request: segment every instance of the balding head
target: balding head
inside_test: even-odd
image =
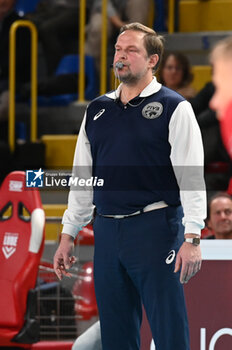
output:
[[[213,49],[210,55],[210,61],[213,65],[216,60],[221,59],[228,60],[232,61],[232,36],[230,36],[218,42]]]
[[[232,36],[218,42],[211,53],[210,60],[212,64],[213,68],[213,82],[215,86],[215,92],[210,102],[210,107],[217,112],[217,115],[219,119],[223,118],[226,110],[228,106],[232,101],[232,88],[231,90],[232,82]]]
[[[232,239],[232,198],[226,193],[218,193],[210,199],[208,207],[208,227],[212,230],[214,234],[217,239]]]

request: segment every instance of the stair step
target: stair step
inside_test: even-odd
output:
[[[61,219],[62,219],[63,214],[67,207],[67,205],[63,204],[45,204],[44,203],[43,208],[45,212],[46,221],[45,228],[45,238],[46,242],[50,241],[51,242],[58,242],[59,236],[62,229]]]
[[[200,91],[205,85],[207,83],[211,81],[212,69],[212,67],[210,66],[204,65],[206,66],[193,66],[192,69],[193,74],[194,78],[192,84],[192,85],[196,91]]]
[[[62,217],[65,210],[66,210],[67,206],[66,204],[43,204],[43,208],[45,212],[46,217]]]
[[[218,41],[223,39],[228,36],[232,35],[232,31],[214,31],[216,32],[208,31],[202,32],[181,33],[167,34],[164,35],[165,39],[165,49],[169,51],[180,51],[184,53],[188,58],[192,66],[193,65],[209,65],[209,53],[210,51]]]
[[[43,135],[40,140],[46,145],[45,154],[45,167],[48,169],[71,169],[72,167],[75,148],[76,143],[77,139],[77,135]]]
[[[225,31],[232,30],[232,23],[231,19],[232,7],[232,0],[210,0],[206,1],[194,0],[182,0],[179,4],[179,31],[182,32],[214,31]]]

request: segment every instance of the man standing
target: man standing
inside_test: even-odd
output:
[[[213,235],[206,238],[211,239],[232,239],[232,199],[230,195],[222,192],[223,193],[218,193],[213,196],[210,200],[208,206],[208,216],[207,225],[211,231],[212,229]]]
[[[232,81],[232,37],[227,37],[226,39],[219,41],[213,50],[211,54],[211,62],[213,66],[213,82],[215,86],[215,92],[212,98],[210,103],[210,107],[215,110],[220,121],[221,130],[224,143],[229,154],[232,158],[232,91],[231,87]]]
[[[88,106],[79,135],[74,160],[74,168],[93,176],[104,180],[104,187],[70,191],[68,208],[63,217],[64,227],[60,244],[54,258],[54,269],[60,279],[65,275],[75,259],[72,255],[74,238],[83,225],[91,220],[95,206],[96,214],[94,222],[95,244],[94,269],[95,287],[100,319],[103,350],[138,350],[140,345],[139,332],[142,315],[142,303],[146,311],[157,350],[189,350],[189,340],[188,327],[182,284],[187,282],[201,267],[201,256],[199,239],[206,212],[203,173],[203,148],[199,129],[190,105],[182,96],[158,83],[152,73],[157,67],[163,51],[162,39],[153,30],[138,23],[132,23],[122,27],[115,46],[114,67],[116,76],[122,81],[117,90],[96,99]]]

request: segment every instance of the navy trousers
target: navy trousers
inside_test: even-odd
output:
[[[94,266],[95,288],[100,318],[103,350],[140,350],[140,328],[142,316],[142,303],[145,309],[157,350],[189,350],[189,335],[183,287],[179,281],[179,273],[174,274],[175,257],[184,238],[183,227],[181,221],[183,215],[182,207],[169,207],[121,219],[108,218],[97,215],[94,223],[95,245]]]

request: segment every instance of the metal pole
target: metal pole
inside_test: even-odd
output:
[[[37,55],[37,47],[38,43],[37,36],[37,30],[34,24],[27,20],[20,20],[15,22],[11,25],[10,32],[10,41],[9,64],[9,128],[8,135],[10,150],[13,152],[15,149],[15,97],[16,75],[16,32],[19,27],[25,27],[29,28],[31,35],[31,121],[30,140],[34,143],[37,139]]]
[[[101,65],[100,84],[100,95],[105,94],[106,90],[107,70],[107,0],[102,0],[102,20],[101,47]]]
[[[79,30],[79,71],[78,92],[78,97],[79,95],[78,101],[81,102],[85,101],[85,93],[84,95],[85,89],[85,19],[86,13],[85,9],[86,5],[86,0],[80,0],[80,14],[79,23],[80,21]]]
[[[175,8],[175,0],[169,0],[168,9],[168,33],[170,34],[174,33],[174,24]]]

